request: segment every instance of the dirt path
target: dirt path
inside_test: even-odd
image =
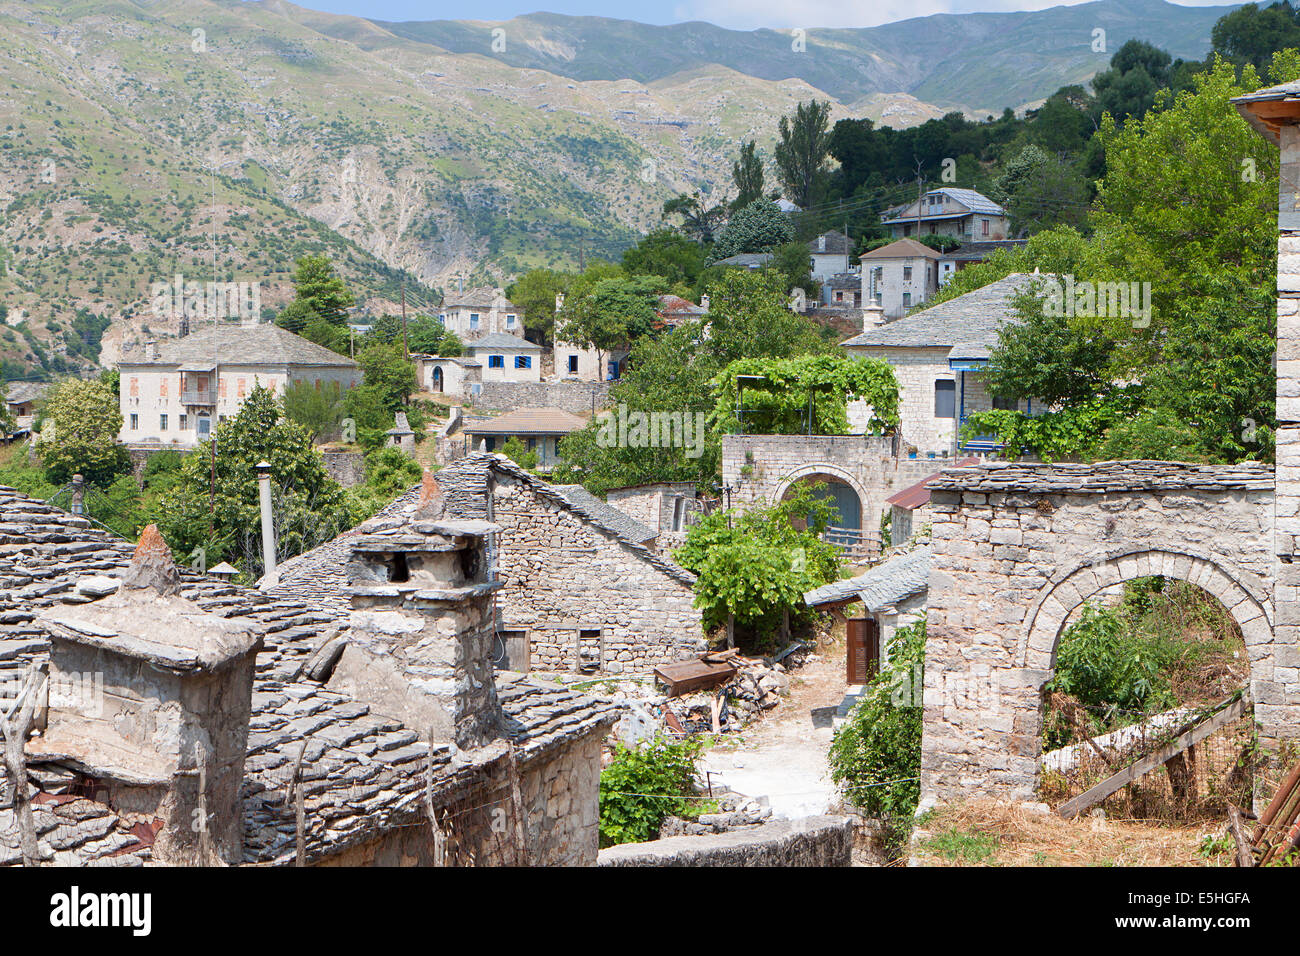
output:
[[[717,786],[719,778],[729,789],[754,798],[769,797],[775,818],[795,818],[826,813],[835,792],[827,771],[827,753],[833,735],[832,719],[845,694],[844,647],[843,640],[821,646],[817,653],[818,659],[791,673],[791,693],[775,710],[756,722],[740,737],[718,743],[704,754],[701,762]]]

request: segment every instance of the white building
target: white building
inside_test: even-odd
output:
[[[542,347],[521,337],[500,333],[491,333],[464,345],[465,356],[480,364],[482,382],[541,382]]]
[[[811,277],[824,285],[834,277],[848,273],[852,270],[851,257],[851,242],[848,236],[841,232],[831,231],[818,236],[808,242],[811,264]]]
[[[965,242],[976,242],[1008,239],[1009,219],[1005,208],[977,191],[953,187],[943,187],[931,191],[903,207],[895,207],[884,214],[882,223],[895,238],[930,234],[953,236]]]
[[[508,300],[501,291],[483,288],[449,295],[439,311],[439,319],[445,327],[453,332],[465,343],[489,334],[506,334],[522,338],[524,334],[523,311]]]
[[[934,249],[913,239],[901,239],[861,255],[861,302],[867,304],[874,302],[883,309],[885,318],[891,320],[901,318],[912,308],[923,303],[939,289],[939,254]]]
[[[863,332],[841,343],[851,356],[882,358],[892,366],[900,387],[901,440],[921,456],[984,451],[993,446],[991,438],[960,444],[958,435],[969,414],[1000,407],[1030,413],[1044,410],[1041,401],[1011,402],[991,397],[984,382],[991,351],[997,346],[999,328],[1018,319],[1011,301],[1015,293],[1029,286],[1035,277],[1025,274],[1013,274],[974,291],[889,323],[867,327]]]
[[[182,338],[146,343],[143,350],[125,351],[117,366],[120,373],[120,408],[124,421],[118,440],[127,445],[160,444],[186,449],[205,441],[219,422],[236,413],[249,393],[259,384],[281,395],[289,382],[310,382],[318,388],[337,383],[341,392],[361,383],[362,374],[357,362],[271,324],[219,324],[206,326]]]

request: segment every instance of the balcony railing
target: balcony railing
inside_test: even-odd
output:
[[[216,403],[216,393],[214,389],[189,389],[181,392],[181,404],[185,405],[206,406],[214,406]]]

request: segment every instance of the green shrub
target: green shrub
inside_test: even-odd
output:
[[[885,821],[895,848],[905,840],[919,799],[919,785],[922,719],[921,697],[925,642],[925,621],[897,630],[889,645],[889,663],[865,689],[862,697],[833,739],[828,757],[832,781],[843,790],[846,800],[869,815]]]
[[[617,743],[615,758],[601,773],[599,803],[601,846],[655,839],[666,816],[691,816],[699,813],[692,781],[696,760],[705,743],[703,738],[689,737],[675,743],[658,736],[632,749]]]

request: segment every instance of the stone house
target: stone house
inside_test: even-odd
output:
[[[1014,402],[993,398],[986,390],[984,373],[1002,325],[1017,320],[1011,301],[1015,293],[1030,286],[1035,277],[1025,274],[1013,274],[976,290],[889,323],[867,327],[863,332],[841,343],[851,356],[882,358],[892,366],[900,386],[901,441],[921,456],[940,457],[955,455],[963,449],[977,451],[992,448],[992,440],[959,443],[959,430],[970,413],[995,408],[1018,409],[1029,414],[1043,406],[1033,400]]]
[[[458,397],[468,397],[474,394],[474,385],[481,385],[483,380],[481,363],[475,358],[462,356],[452,357],[442,357],[418,353],[411,355],[417,369],[417,379],[422,389],[435,394],[445,394]]]
[[[573,343],[564,338],[565,319],[563,315],[564,293],[556,295],[555,308],[556,319],[552,353],[554,377],[560,381],[600,382],[616,380],[621,376],[622,366],[629,353],[629,349],[602,350]]]
[[[517,467],[504,456],[478,453],[445,466],[435,477],[447,501],[449,516],[491,521],[502,528],[491,541],[500,589],[496,594],[496,662],[508,669],[646,674],[657,665],[695,656],[706,649],[699,611],[692,606],[694,576],[653,551],[655,532],[581,489],[553,485]],[[354,531],[284,563],[258,585],[272,596],[338,608],[344,601],[344,568]],[[416,507],[414,491],[395,502],[375,517],[398,518]]]
[[[925,619],[927,610],[928,580],[932,555],[928,543],[889,558],[859,576],[830,583],[806,593],[804,597],[807,605],[843,617],[843,611],[850,605],[861,601],[867,616],[874,619],[878,627],[880,663],[886,663],[888,645],[897,630]]]
[[[271,324],[249,322],[206,325],[181,338],[145,343],[144,349],[125,351],[117,366],[120,373],[120,410],[124,419],[118,441],[128,445],[165,445],[187,450],[206,440],[219,422],[236,413],[252,389],[259,384],[281,395],[290,382],[311,384],[318,388],[337,386],[342,392],[362,383],[362,371],[355,361]]]
[[[694,482],[662,482],[608,490],[605,502],[656,532],[656,543],[661,552],[666,553],[682,544],[691,525],[715,503],[699,498]]]
[[[941,288],[956,274],[970,265],[985,261],[990,256],[999,249],[1013,250],[1026,246],[1029,241],[1024,239],[1006,239],[1008,240],[965,242],[956,249],[940,253],[938,281]]]
[[[874,304],[882,309],[886,321],[903,317],[910,309],[925,302],[938,290],[938,268],[939,254],[929,246],[911,239],[900,239],[861,255],[861,302]]]
[[[449,295],[439,310],[439,319],[446,328],[455,333],[465,344],[491,334],[510,335],[522,338],[524,334],[524,312],[507,299],[502,291],[486,288],[482,288]]]
[[[852,241],[844,233],[836,231],[828,231],[808,241],[811,264],[810,270],[812,278],[825,285],[835,276],[851,272]]]
[[[1008,239],[1009,233],[1009,218],[1005,208],[975,190],[952,187],[943,187],[927,192],[916,201],[889,210],[882,217],[882,224],[894,238],[925,235],[949,235],[965,242],[978,242]]]
[[[481,382],[540,382],[542,378],[542,347],[519,336],[500,333],[489,333],[465,345],[465,356],[479,364],[479,374]]]
[[[264,594],[175,566],[155,530],[146,532],[137,549],[86,521],[11,491],[0,491],[0,533],[17,546],[0,558],[6,579],[36,584],[6,591],[0,627],[0,703],[9,710],[35,667],[47,674],[46,691],[37,689],[32,726],[43,732],[25,743],[39,859],[57,865],[182,865],[220,861],[235,865],[441,865],[447,862],[593,865],[598,850],[597,798],[601,742],[619,713],[610,705],[515,675],[492,675],[490,524],[447,520],[431,494],[402,519],[366,523],[349,543],[339,602],[310,604]],[[16,782],[0,769],[0,865],[21,861]],[[506,833],[493,823],[492,807],[505,808]]]
[[[30,433],[36,416],[36,405],[49,387],[49,383],[41,382],[13,381],[6,385],[6,406],[14,421],[15,427],[10,436]]]
[[[510,438],[515,438],[524,444],[528,451],[536,452],[538,466],[549,468],[559,462],[558,444],[570,432],[582,429],[588,423],[583,418],[557,408],[520,408],[494,418],[469,422],[463,428],[473,448],[488,452],[498,451]]]

